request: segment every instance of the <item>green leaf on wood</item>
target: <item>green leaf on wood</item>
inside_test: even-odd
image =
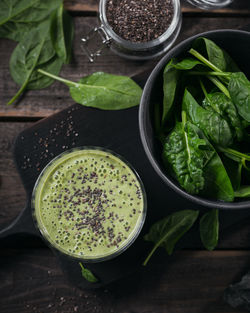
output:
[[[218,213],[218,209],[213,209],[202,216],[200,220],[200,234],[201,240],[204,246],[207,250],[213,250],[217,246],[219,234],[219,224]]]
[[[2,0],[0,3],[0,38],[7,38],[19,41],[23,39],[24,35],[28,32],[33,28],[39,28],[41,23],[50,17],[50,14],[62,4],[62,0]]]
[[[17,46],[12,54],[10,61],[10,72],[13,79],[17,84],[21,85],[21,87],[15,96],[10,100],[8,104],[13,103],[21,94],[25,89],[40,89],[49,86],[53,81],[53,79],[40,74],[35,70],[39,68],[50,71],[56,74],[59,74],[62,64],[62,60],[57,57],[52,44],[49,29],[49,23],[45,22],[40,30],[34,30],[26,35],[23,39]]]
[[[90,270],[83,266],[83,265],[80,261],[79,264],[81,268],[81,272],[83,277],[88,281],[92,283],[94,283],[98,282],[98,280]]]
[[[183,210],[174,213],[152,225],[148,234],[145,235],[144,240],[149,241],[155,243],[153,248],[143,263],[144,267],[148,262],[151,257],[158,247],[162,247],[165,248],[168,254],[171,255],[176,244],[179,239],[192,227],[199,215],[199,211],[193,210]]]
[[[61,78],[39,69],[38,72],[52,78],[62,82],[69,87],[71,96],[78,103],[90,107],[106,110],[117,110],[129,108],[138,105],[140,101],[142,90],[131,78],[125,76],[121,76],[100,72],[93,73],[93,74],[86,77],[81,78],[78,83]]]
[[[53,45],[58,57],[62,59],[64,63],[69,63],[71,57],[72,43],[74,34],[74,30],[72,18],[63,8],[63,4],[61,4],[58,10],[55,10],[52,17],[51,30],[51,36]]]

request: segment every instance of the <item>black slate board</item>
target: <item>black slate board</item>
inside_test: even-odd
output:
[[[73,147],[86,146],[95,146],[104,147],[114,151],[127,159],[138,172],[145,186],[148,203],[148,211],[146,221],[141,234],[133,245],[121,255],[112,260],[99,263],[90,263],[86,265],[98,277],[99,282],[95,284],[89,283],[82,278],[78,261],[64,256],[55,251],[63,270],[73,284],[83,288],[94,288],[103,286],[124,276],[140,267],[152,244],[143,242],[143,236],[153,222],[177,210],[184,209],[198,209],[204,213],[207,209],[182,198],[166,186],[156,174],[146,157],[140,139],[138,123],[138,108],[134,108],[120,111],[103,111],[85,107],[75,104],[69,108],[42,120],[20,133],[16,140],[14,150],[14,159],[19,173],[27,193],[27,205],[18,218],[8,227],[0,233],[0,238],[7,240],[12,235],[25,233],[40,236],[32,221],[30,202],[33,187],[40,172],[49,161],[62,152]],[[240,210],[236,211],[220,211],[220,226],[222,230],[250,216],[250,210]],[[185,247],[200,248],[201,245],[197,231],[195,227],[185,238],[179,248]],[[148,75],[145,73],[135,78],[142,85]]]

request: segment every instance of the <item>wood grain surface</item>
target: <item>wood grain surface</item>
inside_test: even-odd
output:
[[[250,260],[250,251],[218,251],[214,252],[198,251],[185,251],[177,252],[170,260],[167,256],[153,260],[146,269],[144,268],[132,276],[117,282],[103,289],[92,291],[81,291],[68,284],[61,272],[54,256],[46,249],[19,250],[6,250],[1,254],[0,289],[1,294],[0,301],[1,313],[18,313],[22,312],[51,313],[71,313],[75,312],[84,313],[188,313],[222,313],[245,312],[244,310],[234,309],[223,302],[223,291],[232,281],[237,281],[248,267]]]
[[[205,14],[211,14],[216,15],[227,14],[231,14],[246,15],[250,14],[250,9],[249,0],[236,0],[226,7],[215,11],[204,11],[195,7],[187,2],[186,0],[180,0],[180,1],[182,8],[182,12],[185,13],[189,13],[194,14],[192,13]],[[95,13],[99,12],[98,11],[98,7],[99,1],[97,0],[76,0],[78,1],[70,0],[65,0],[65,6],[69,11],[76,12]]]
[[[7,313],[110,313],[223,313],[246,312],[246,310],[232,308],[223,301],[223,291],[230,284],[239,280],[241,276],[250,269],[250,238],[249,219],[230,228],[221,235],[218,250],[211,252],[194,250],[190,247],[183,251],[178,251],[171,257],[167,257],[164,251],[158,251],[148,266],[132,276],[100,290],[92,291],[82,291],[69,284],[61,271],[56,259],[49,249],[40,241],[28,238],[23,242],[14,243],[12,248],[0,247],[0,313]],[[8,65],[10,56],[16,44],[10,40],[0,39],[0,229],[9,224],[25,205],[26,195],[15,168],[12,156],[13,143],[18,133],[38,120],[71,105],[73,102],[68,93],[67,87],[56,82],[51,87],[38,91],[28,91],[18,104],[9,107],[5,104],[16,92],[18,87],[10,77]],[[135,62],[124,60],[107,50],[94,64],[90,64],[79,48],[80,38],[86,35],[97,23],[98,0],[67,0],[64,5],[74,17],[75,28],[74,57],[71,64],[63,67],[61,75],[76,81],[81,77],[96,71],[104,71],[132,76],[154,66],[158,60],[143,62]],[[190,36],[200,32],[221,28],[241,29],[250,23],[250,0],[236,0],[227,8],[215,11],[202,11],[181,0],[183,16],[183,25],[177,43]]]
[[[63,83],[56,82],[48,88],[41,90],[27,91],[24,96],[17,105],[6,106],[7,101],[17,92],[18,87],[11,78],[8,64],[10,56],[16,44],[10,40],[0,39],[0,118],[26,117],[39,118],[47,116],[64,108],[74,103],[69,95],[68,88]],[[104,55],[98,58],[94,64],[90,64],[88,59],[82,52],[79,45],[81,37],[84,37],[97,23],[97,17],[74,17],[75,24],[74,57],[71,64],[63,67],[60,75],[76,82],[81,77],[92,73],[96,71],[103,71],[132,76],[145,70],[153,67],[160,58],[152,61],[142,62],[129,61],[114,55],[111,51],[106,50]],[[235,17],[188,17],[183,20],[182,30],[176,44],[191,35],[209,30],[230,28],[234,29],[238,29],[242,28],[250,23],[249,17],[243,17],[239,18]]]

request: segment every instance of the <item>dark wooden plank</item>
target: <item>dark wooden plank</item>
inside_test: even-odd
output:
[[[15,167],[12,156],[12,149],[15,138],[19,132],[30,125],[32,123],[0,123],[0,165],[0,227],[1,229],[9,224],[18,214],[25,204],[26,198],[25,192],[22,184]]]
[[[97,0],[65,0],[65,6],[69,11],[76,12],[93,12],[97,13],[99,1]],[[211,12],[214,14],[250,14],[250,4],[248,0],[235,0],[233,3],[226,7],[225,8],[214,11]],[[185,13],[199,13],[199,15],[202,11],[204,14],[204,11],[198,9],[190,4],[186,1],[185,0],[181,0],[182,12]]]
[[[223,301],[223,291],[231,283],[240,279],[241,275],[249,268],[250,252],[234,251],[218,251],[214,252],[184,251],[176,253],[171,257],[166,257],[165,252],[157,262],[153,262],[132,276],[103,289],[92,291],[82,291],[69,285],[62,274],[55,258],[48,249],[35,249],[31,250],[6,250],[1,252],[0,267],[0,313],[28,313],[32,312],[41,313],[47,312],[62,313],[82,312],[87,313],[143,313],[167,313],[171,312],[178,313],[220,313],[247,312],[242,309],[233,309]]]
[[[17,92],[18,87],[13,81],[10,76],[8,64],[11,53],[15,46],[14,42],[2,39],[0,41],[0,118],[19,117],[42,117],[47,116],[64,108],[74,103],[69,95],[67,87],[60,83],[56,82],[48,88],[42,90],[28,91],[20,101],[18,105],[6,106],[7,101]],[[74,43],[74,59],[71,64],[63,67],[61,75],[70,79],[76,81],[81,77],[96,71],[104,71],[119,74],[132,76],[147,69],[151,68],[156,64],[157,60],[145,62],[135,62],[123,59],[115,55],[109,50],[105,51],[105,55],[98,58],[94,64],[89,63],[87,57],[83,55],[79,45],[81,37],[85,35],[92,28],[97,24],[97,18],[93,17],[75,17],[76,32]],[[224,28],[232,28],[239,29],[249,24],[249,18],[195,18],[185,18],[183,22],[183,26],[179,37],[177,43],[190,36],[203,31]]]

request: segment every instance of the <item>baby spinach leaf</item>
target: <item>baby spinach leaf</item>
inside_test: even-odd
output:
[[[174,67],[174,65],[177,61],[175,59],[171,59],[171,60],[166,66],[164,70],[163,77],[163,91],[164,95],[163,100],[163,106],[162,121],[162,125],[164,125],[167,120],[169,115],[171,111],[171,109],[174,104],[174,102],[176,94],[179,81],[180,74],[178,70]]]
[[[242,139],[243,135],[243,127],[241,121],[241,120],[235,107],[231,99],[227,97],[226,96],[226,95],[220,92],[217,92],[213,93],[207,94],[202,104],[205,109],[216,112],[228,122],[230,126],[234,129],[238,140],[240,141]]]
[[[211,40],[204,37],[198,37],[194,42],[192,47],[208,58],[209,61],[222,71],[227,72],[236,72],[240,71],[238,67],[233,60],[228,54],[227,52],[222,49],[212,41]]]
[[[93,107],[105,110],[117,110],[129,108],[138,105],[140,101],[142,90],[131,78],[125,76],[121,76],[100,72],[93,73],[93,74],[86,77],[81,78],[78,83],[61,78],[39,69],[38,72],[53,79],[60,81],[67,85],[69,87],[72,98],[78,103],[89,107]]]
[[[231,74],[229,83],[228,88],[231,98],[236,107],[237,107],[238,111],[242,118],[248,122],[250,122],[250,83],[246,76],[241,72],[237,72],[239,73],[233,73]]]
[[[12,39],[16,41],[20,41],[23,37],[25,33],[30,31],[32,27],[39,28],[40,23],[49,17],[52,12],[62,4],[62,0],[4,0],[0,2],[0,38],[7,38]]]
[[[236,161],[229,158],[225,155],[221,155],[221,159],[226,170],[230,179],[233,189],[235,190],[239,189],[241,184],[242,168],[242,164],[241,159],[240,159]]]
[[[221,115],[216,112],[209,110],[205,109],[199,105],[188,90],[185,90],[183,98],[182,107],[187,113],[192,122],[200,128],[210,140],[216,144],[223,146],[229,146],[233,141],[233,136],[232,132],[228,123]]]
[[[207,197],[224,201],[232,202],[234,199],[234,192],[231,181],[223,164],[218,154],[216,153],[207,164],[204,168],[203,173],[204,171],[204,178],[205,182],[204,187],[200,194]]]
[[[188,192],[192,194],[198,194],[204,187],[204,180],[203,171],[204,165],[212,156],[213,152],[206,148],[207,145],[205,140],[200,138],[193,124],[184,120],[183,123],[177,122],[175,127],[165,140],[163,147],[163,159],[166,167],[170,169],[182,187]]]
[[[179,62],[175,64],[173,64],[174,67],[179,70],[190,70],[197,66],[197,65],[201,65],[203,64],[199,61],[193,58],[186,58],[184,59]]]
[[[177,242],[193,225],[197,219],[200,211],[192,210],[183,210],[174,213],[159,221],[152,225],[148,234],[145,235],[144,240],[149,241],[155,243],[153,248],[143,263],[144,267],[148,262],[155,251],[159,247],[165,248],[168,254],[171,255],[173,251],[174,247]]]
[[[200,237],[203,244],[206,249],[211,251],[212,250],[217,246],[219,234],[219,224],[218,213],[218,209],[213,209],[202,216],[200,220]]]
[[[69,63],[71,56],[72,42],[74,33],[73,22],[71,16],[63,9],[63,5],[62,3],[58,9],[54,11],[52,18],[51,29],[51,36],[53,45],[58,57],[62,59],[64,63]]]
[[[207,145],[206,149],[210,152],[211,157],[206,158],[207,162],[204,165],[203,171],[204,179],[204,188],[200,192],[201,195],[212,198],[219,199],[217,200],[232,202],[234,199],[234,192],[231,181],[225,168],[219,156],[214,148],[203,133],[197,126],[193,125],[193,127],[199,135],[199,137],[204,139]]]
[[[241,186],[238,190],[235,191],[235,197],[240,198],[250,197],[250,186],[243,186],[245,185]]]
[[[15,96],[10,100],[8,104],[13,103],[21,94],[26,89],[38,89],[47,87],[53,82],[53,78],[45,77],[36,71],[37,67],[45,69],[57,74],[59,73],[63,62],[57,57],[53,48],[49,31],[49,22],[45,22],[40,28],[39,30],[34,30],[27,34],[17,46],[12,54],[10,61],[10,72],[12,77],[17,84],[21,85],[21,87]]]
[[[164,70],[163,77],[164,82],[163,83],[163,93],[164,91],[163,105],[162,124],[164,125],[168,119],[172,108],[176,100],[176,95],[180,88],[181,78],[182,71],[185,71],[190,70],[197,66],[197,65],[201,65],[202,63],[195,59],[191,58],[186,58],[179,62],[178,63],[176,59],[171,59],[171,60],[166,66]]]
[[[98,280],[90,270],[83,266],[83,265],[80,261],[79,264],[81,268],[81,272],[83,277],[88,281],[92,283],[94,283],[98,282]]]

